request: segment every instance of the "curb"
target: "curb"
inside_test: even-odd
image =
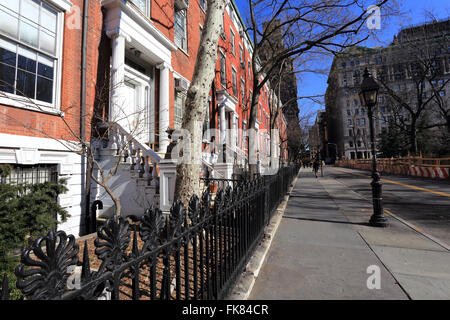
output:
[[[263,239],[254,252],[246,266],[245,269],[236,282],[236,284],[231,292],[225,300],[248,300],[248,299],[261,269],[264,264],[266,257],[271,245],[274,236],[282,219],[290,195],[298,179],[299,175],[297,175],[291,184],[287,193],[282,201],[279,205],[276,210],[277,213],[273,216],[268,225],[265,227]]]

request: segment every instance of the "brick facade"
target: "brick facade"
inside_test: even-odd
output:
[[[187,11],[187,51],[175,46],[174,3],[170,0],[151,0],[149,17],[140,11],[131,1],[125,2],[117,0],[89,0],[86,69],[86,115],[84,119],[86,126],[86,140],[90,141],[94,123],[110,119],[112,93],[110,89],[111,74],[116,70],[112,60],[115,54],[116,37],[125,37],[125,59],[122,63],[129,71],[129,59],[146,68],[145,74],[148,78],[149,104],[152,108],[151,121],[155,138],[152,145],[156,148],[161,141],[161,124],[162,118],[161,104],[168,98],[169,111],[168,118],[169,128],[175,128],[175,77],[191,81],[196,60],[205,13],[198,2],[190,2]],[[71,8],[66,0],[41,0],[46,4],[54,5],[64,18],[58,31],[62,43],[58,63],[62,66],[54,80],[61,91],[54,104],[55,108],[42,110],[23,108],[7,103],[0,103],[0,148],[5,151],[0,154],[0,163],[11,163],[17,165],[33,165],[51,161],[59,166],[59,174],[75,181],[69,189],[68,201],[64,204],[72,214],[72,218],[63,228],[76,235],[82,220],[81,207],[85,191],[80,178],[84,169],[81,159],[58,144],[57,140],[78,140],[73,136],[80,134],[81,104],[82,24],[83,0],[71,0]],[[226,87],[222,86],[220,79],[220,59],[216,66],[215,91],[237,102],[228,112],[226,121],[234,124],[236,129],[241,129],[249,116],[249,101],[241,96],[241,78],[245,84],[245,93],[249,98],[252,82],[249,78],[248,62],[252,55],[250,39],[239,25],[241,21],[235,2],[230,2],[224,14],[224,37],[219,38],[219,48],[226,56]],[[262,109],[258,111],[259,130],[269,130],[269,93],[267,85],[259,97]],[[209,108],[210,126],[217,128],[222,125],[217,97],[212,97]],[[34,160],[26,161],[19,160],[18,150],[29,152]],[[284,140],[286,136],[286,124],[280,116],[277,124]],[[168,83],[161,83],[163,70],[169,69]],[[158,45],[139,44],[139,35]],[[237,148],[245,149],[240,135],[237,141]],[[236,74],[236,90],[233,94],[233,69]],[[169,95],[162,100],[161,92],[168,87]],[[231,43],[231,32],[234,32],[234,54]],[[267,152],[265,142],[261,140],[261,150]],[[240,60],[240,46],[243,54],[243,67]],[[61,2],[67,7],[63,8],[57,7]],[[142,35],[142,29],[149,33]],[[57,157],[51,152],[59,152]],[[59,116],[62,111],[65,117]],[[52,155],[46,158],[49,151]]]

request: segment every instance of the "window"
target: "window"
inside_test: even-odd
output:
[[[241,97],[242,105],[244,105],[246,104],[245,101],[246,103],[245,99],[246,101],[245,94],[245,83],[243,79],[241,79]]]
[[[258,119],[261,124],[262,120],[262,105],[263,104],[259,103],[259,108],[258,117],[259,117]]]
[[[353,142],[351,141],[349,141],[349,145],[352,149],[353,147]]]
[[[359,109],[355,109],[355,115],[359,115]]]
[[[24,183],[31,184],[35,184],[49,182],[58,182],[58,174],[57,165],[47,164],[40,164],[38,165],[14,165],[10,175],[6,177],[0,177],[0,183],[4,184],[7,183],[11,183],[16,185]]]
[[[249,80],[250,82],[252,77],[251,74],[252,74],[251,71],[251,63],[249,59],[248,61],[248,68]]]
[[[246,122],[243,118],[242,123],[242,131],[243,137],[241,147],[245,150],[247,150],[247,145],[248,147],[247,141],[248,137],[244,135],[246,131]]]
[[[360,123],[360,119],[356,119],[356,125],[358,125],[359,127]]]
[[[45,104],[54,105],[56,94],[57,67],[60,59],[57,40],[58,26],[58,12],[50,6],[39,0],[11,0],[9,1],[0,1],[0,32],[3,36],[0,40],[0,73],[1,91],[10,94],[36,100]]]
[[[242,66],[245,66],[243,56],[243,49],[242,45],[239,45],[239,56],[240,62]]]
[[[203,138],[207,141],[209,142],[211,138],[210,135],[210,133],[208,129],[210,128],[210,114],[209,101],[206,105],[206,111],[204,120],[203,125]]]
[[[187,20],[186,22],[187,17],[186,16],[187,10],[184,9],[182,10],[175,9],[174,21],[175,21],[174,27],[174,31],[175,43],[178,47],[187,52]]]
[[[174,111],[174,115],[175,119],[174,120],[174,125],[175,129],[180,129],[182,124],[182,121],[184,113],[184,95],[179,92],[176,92],[175,95]]]
[[[204,10],[203,11],[207,12],[206,11],[207,7],[207,0],[200,0],[199,3],[200,8]]]
[[[440,92],[440,96],[445,96],[446,94],[445,90],[441,90]]]
[[[348,126],[352,125],[352,121],[353,120],[349,119],[347,121]]]
[[[349,136],[353,136],[353,131],[351,128],[349,131]]]
[[[363,125],[364,126],[366,122],[365,123],[365,118],[362,118],[361,121],[361,125]]]
[[[235,34],[231,28],[230,31],[230,37],[231,51],[234,56],[235,54]]]
[[[238,96],[237,87],[236,71],[233,67],[232,69],[232,84],[233,96],[237,97]]]
[[[226,88],[226,60],[224,53],[220,52],[220,80],[223,87]]]
[[[144,14],[149,16],[150,12],[150,5],[148,0],[131,0],[131,1],[140,11],[144,13]]]
[[[347,115],[350,116],[351,115],[351,111],[349,110],[347,110]]]

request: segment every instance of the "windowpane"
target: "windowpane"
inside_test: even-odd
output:
[[[41,26],[49,30],[49,31],[56,32],[57,22],[57,12],[56,12],[45,4],[42,5],[41,14]]]
[[[55,35],[47,32],[41,29],[40,34],[40,49],[46,52],[53,54],[55,54],[56,46],[56,39]]]
[[[36,71],[36,63],[35,59],[31,59],[20,55],[18,57],[18,68],[35,73]]]
[[[9,13],[5,11],[0,6],[0,28],[1,32],[15,38],[17,38],[18,32],[18,19],[17,15],[12,15]]]
[[[36,23],[39,23],[39,9],[40,5],[39,1],[35,0],[22,0],[21,7],[21,15],[26,18]]]
[[[54,62],[50,59],[46,58],[41,55],[40,55],[38,59],[38,75],[52,79],[53,79],[54,67]]]
[[[143,13],[147,14],[147,0],[131,0],[132,3],[140,9]]]
[[[31,45],[35,47],[38,47],[38,30],[37,25],[33,23],[29,23],[24,21],[20,21],[20,40],[25,43]]]
[[[50,103],[52,102],[53,88],[53,81],[47,79],[39,76],[37,78],[37,94],[36,99]]]
[[[10,66],[5,65],[0,63],[0,91],[6,92],[9,93],[14,93],[14,88],[15,72],[15,68]]]
[[[24,96],[28,98],[33,99],[35,98],[35,90],[36,78],[34,74],[27,72],[19,70],[17,70],[17,75],[16,94],[19,95]]]
[[[20,11],[19,10],[19,1],[17,0],[0,0],[0,5],[2,5],[16,12]]]
[[[11,66],[15,67],[16,63],[16,46],[8,42],[4,41],[0,38],[0,63],[4,63]]]

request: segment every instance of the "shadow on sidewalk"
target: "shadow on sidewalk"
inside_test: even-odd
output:
[[[369,226],[371,225],[367,222],[363,222],[359,223],[347,221],[339,221],[331,220],[319,219],[307,218],[303,218],[287,216],[283,216],[283,218],[290,219],[301,220],[305,221],[322,222],[334,223],[345,224],[356,225]]]

